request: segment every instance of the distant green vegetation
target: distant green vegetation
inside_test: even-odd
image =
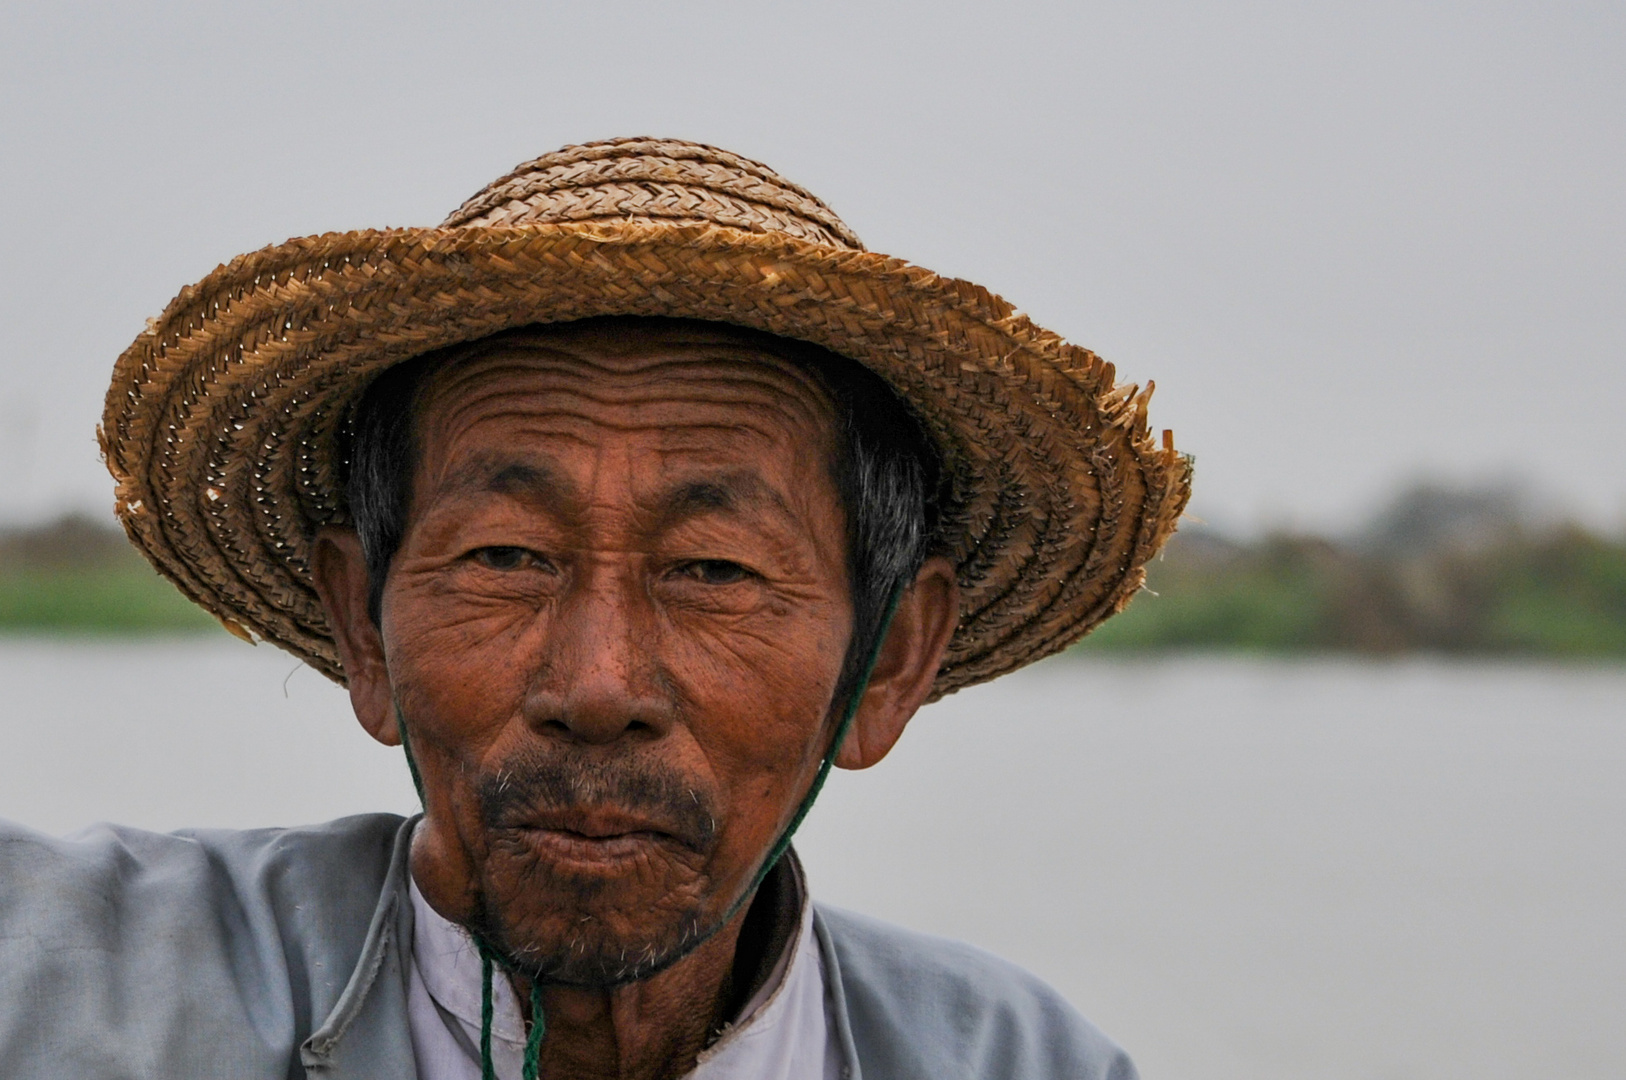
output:
[[[79,517],[69,517],[44,528],[0,534],[0,633],[113,634],[189,632],[219,629],[219,623],[192,604],[171,584],[160,577],[114,529]]]
[[[218,629],[220,625],[145,566],[107,571],[97,570],[42,571],[25,574],[0,574],[0,631],[101,633],[164,632]]]
[[[1361,535],[1341,543],[1311,536],[1277,535],[1243,545],[1198,529],[1175,536],[1164,558],[1149,567],[1147,588],[1127,610],[1087,638],[1079,649],[1093,652],[1198,649],[1280,653],[1334,651],[1386,654],[1409,652],[1573,658],[1626,658],[1626,545],[1569,525],[1531,525],[1506,493],[1467,493],[1422,489],[1407,494]]]
[[[1604,538],[1571,525],[1533,524],[1516,499],[1505,493],[1424,489],[1407,493],[1359,534],[1342,540],[1286,533],[1243,544],[1198,527],[1183,530],[1149,569],[1147,591],[1078,647],[1085,654],[1196,650],[1268,653],[1343,652],[1390,654],[1420,651],[1441,654],[1626,659],[1626,540]],[[114,529],[82,518],[68,518],[44,528],[0,534],[0,633],[122,634],[212,631],[219,625],[158,576]]]

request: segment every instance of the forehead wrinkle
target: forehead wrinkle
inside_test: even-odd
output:
[[[578,443],[592,451],[594,473],[602,463],[604,446],[580,433],[554,427],[533,447],[517,447],[512,451],[474,450],[466,460],[457,461],[450,452],[459,440],[457,431],[442,441],[443,475],[434,485],[441,494],[451,495],[514,494],[535,503],[584,508],[589,501],[581,484],[555,461],[544,445],[548,441]],[[690,472],[690,478],[679,478],[646,501],[668,517],[688,503],[695,509],[708,500],[691,497],[702,494],[698,488],[711,487],[750,506],[769,505],[794,519],[795,513],[775,486],[750,469],[727,469],[694,477],[695,457],[703,458],[718,445],[705,445],[702,437],[712,433],[734,442],[744,433],[765,443],[783,442],[783,432],[753,425],[736,417],[729,421],[711,420],[667,424],[657,429],[658,445],[643,450],[658,460],[660,473]],[[618,424],[600,417],[578,417],[600,430],[649,430],[650,424]],[[522,421],[536,418],[531,410],[518,408],[480,414],[476,422],[510,414]],[[736,509],[711,499],[712,508]],[[555,420],[562,410],[553,410]]]
[[[747,365],[776,372],[789,378],[821,400],[825,397],[824,387],[801,363],[757,344],[731,340],[725,332],[716,336],[702,335],[686,340],[662,334],[614,338],[608,341],[609,348],[602,347],[605,341],[564,342],[541,348],[555,355],[566,355],[584,364],[621,370],[652,370],[675,364],[714,362]]]
[[[703,346],[686,350],[664,346],[646,351],[609,352],[555,347],[530,343],[500,343],[463,355],[455,355],[436,373],[435,382],[455,381],[464,374],[484,368],[503,367],[564,371],[587,368],[619,375],[632,376],[707,365],[732,366],[772,374],[821,400],[827,396],[821,383],[799,363],[773,353],[747,347]]]
[[[499,409],[477,409],[479,402],[455,409],[435,428],[443,437],[436,439],[433,448],[442,468],[453,466],[455,474],[441,482],[449,488],[462,491],[486,487],[485,466],[493,457],[488,451],[476,450],[474,461],[453,465],[456,447],[468,430],[493,421],[515,420],[520,428],[536,426],[535,441],[521,439],[546,458],[554,457],[545,449],[548,443],[574,443],[601,453],[605,448],[589,433],[593,430],[621,433],[653,433],[655,444],[638,450],[662,460],[664,469],[683,466],[666,464],[666,458],[705,457],[709,451],[724,451],[744,440],[764,444],[795,445],[780,424],[756,422],[776,411],[770,408],[751,408],[751,415],[740,416],[741,408],[735,407],[731,416],[715,414],[653,423],[647,418],[618,420],[616,415],[596,415],[569,406],[570,402],[557,402],[543,412],[518,403]],[[567,483],[556,463],[547,467],[558,488]],[[504,394],[483,395],[485,400],[500,399]],[[459,416],[473,410],[474,416]]]
[[[581,363],[591,371],[610,373],[613,382],[620,382],[634,389],[675,384],[691,387],[709,385],[739,389],[750,387],[809,406],[820,415],[831,411],[831,403],[821,384],[800,366],[767,354],[742,352],[734,355],[705,353],[687,356],[661,356],[632,369],[611,367],[596,363],[590,358],[583,358]]]
[[[734,455],[743,441],[790,447],[794,454],[803,435],[812,433],[824,454],[833,452],[835,407],[814,375],[791,361],[756,350],[706,343],[677,351],[664,342],[631,356],[619,354],[607,360],[596,352],[524,342],[491,349],[452,362],[432,377],[417,403],[428,458],[439,458],[443,469],[472,430],[494,423],[510,431],[532,429],[541,443],[554,438],[593,447],[592,431],[653,433],[655,445],[645,448],[663,460],[661,471],[669,475],[689,467],[667,458],[705,457],[712,448]],[[461,466],[451,487],[461,492],[489,489],[482,465]],[[520,484],[523,494],[558,505],[567,488],[555,485]],[[577,484],[568,485],[578,503],[587,497]]]
[[[494,385],[465,400],[438,403],[426,440],[428,464],[439,458],[443,466],[470,432],[493,423],[509,431],[529,432],[539,444],[559,439],[594,446],[593,431],[650,436],[654,443],[643,452],[689,454],[738,447],[741,443],[798,448],[805,434],[813,436],[814,444],[827,455],[833,445],[833,435],[827,426],[815,425],[805,410],[786,408],[783,399],[764,397],[746,401],[720,394],[699,400],[631,402],[604,398],[594,393],[558,392],[541,402]]]
[[[766,444],[795,442],[795,433],[785,431],[785,425],[771,422],[771,417],[784,414],[767,403],[761,405],[732,403],[731,416],[705,406],[695,411],[710,414],[671,418],[627,415],[614,408],[617,403],[603,403],[611,409],[607,414],[580,407],[581,402],[554,401],[545,409],[531,408],[522,403],[496,409],[477,409],[477,403],[458,409],[438,426],[444,433],[442,449],[450,450],[468,430],[493,422],[513,421],[522,431],[530,427],[538,441],[571,441],[593,447],[598,442],[588,434],[595,429],[619,434],[652,433],[657,444],[645,452],[692,452],[705,449],[697,444],[708,435],[722,436],[724,444],[737,441],[742,435]]]
[[[553,348],[531,343],[510,345],[455,362],[435,376],[420,405],[424,407],[474,391],[471,386],[494,376],[515,375],[522,379],[558,379],[563,385],[549,387],[550,392],[575,393],[604,406],[639,403],[666,395],[699,397],[701,402],[740,405],[742,395],[758,406],[771,405],[792,418],[826,430],[833,421],[835,410],[821,384],[805,370],[788,360],[754,349],[704,344],[686,356],[674,356],[663,341],[661,349],[646,356],[635,354],[629,359],[644,361],[632,369],[610,363],[595,351]],[[477,393],[467,407],[490,395]]]

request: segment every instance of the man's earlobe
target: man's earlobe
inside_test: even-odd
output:
[[[313,579],[344,669],[352,707],[360,723],[377,741],[391,746],[400,744],[381,632],[372,619],[368,604],[370,583],[366,562],[358,535],[350,528],[324,527],[316,535],[312,551]]]
[[[845,769],[865,769],[881,761],[897,742],[910,719],[929,695],[959,618],[959,591],[953,564],[942,556],[928,559],[900,600],[846,739],[834,763]]]

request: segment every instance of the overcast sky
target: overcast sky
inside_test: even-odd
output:
[[[0,22],[0,521],[23,521],[77,506],[105,514],[112,494],[92,437],[112,361],[178,289],[235,254],[300,233],[433,222],[512,164],[567,143],[639,133],[705,140],[762,160],[823,196],[872,248],[989,285],[1047,326],[1113,360],[1125,379],[1158,381],[1152,416],[1198,457],[1196,513],[1221,525],[1343,527],[1412,476],[1464,481],[1519,475],[1606,528],[1626,520],[1626,6],[1618,3],[1013,4],[528,3],[8,4]]]

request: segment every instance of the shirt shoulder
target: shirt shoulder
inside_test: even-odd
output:
[[[50,837],[0,821],[0,969],[7,973],[8,994],[0,1007],[0,1075],[13,1076],[175,1076],[178,1063],[191,1063],[195,1075],[285,1076],[299,1042],[332,1006],[350,976],[384,886],[402,818],[367,814],[312,827],[237,831],[193,830],[163,834],[102,824],[65,838]]]
[[[1135,1080],[1137,1074],[1128,1056],[1046,983],[1011,963],[973,946],[911,931],[851,912],[816,904],[816,928],[824,948],[832,1000],[845,1015],[863,1078],[897,1080],[964,1078],[980,1080]]]
[[[337,930],[331,920],[358,909],[363,928],[377,900],[403,818],[374,813],[306,827],[242,830],[184,830],[164,834],[101,823],[66,837],[51,837],[0,820],[0,924],[49,939],[62,934],[81,944],[96,940],[115,914],[147,921],[184,923],[209,911],[239,924],[280,917],[296,909],[310,915],[298,921]]]

